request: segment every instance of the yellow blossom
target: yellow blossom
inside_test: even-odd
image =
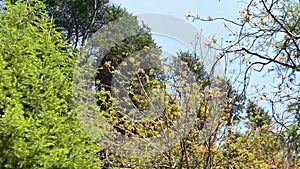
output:
[[[105,61],[104,66],[106,67],[110,67],[111,65],[111,61]]]
[[[284,35],[285,40],[289,39],[289,35],[287,34]]]
[[[283,55],[279,55],[279,59],[280,61],[284,61],[286,59]]]
[[[197,62],[198,64],[202,64],[203,62],[200,58]]]
[[[135,58],[131,57],[130,56],[129,60],[132,64],[133,63],[135,62]]]

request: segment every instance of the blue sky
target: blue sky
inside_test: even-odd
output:
[[[129,12],[135,15],[139,15],[145,13],[157,13],[170,15],[182,19],[187,22],[188,22],[199,30],[204,37],[208,37],[209,35],[216,34],[217,41],[220,42],[222,38],[226,38],[230,32],[224,27],[224,21],[205,22],[197,21],[199,20],[193,21],[186,18],[187,12],[200,16],[202,18],[206,18],[210,17],[214,18],[219,17],[223,17],[228,19],[235,20],[240,17],[239,12],[246,4],[242,2],[238,2],[237,0],[197,0],[191,0],[187,1],[179,0],[120,0],[112,0],[111,2],[124,8]],[[190,50],[185,45],[181,44],[177,41],[168,37],[156,34],[153,35],[153,36],[157,44],[162,47],[164,51],[173,53],[177,52],[181,50]],[[195,40],[191,38],[191,42]],[[208,65],[205,66],[208,67]]]
[[[194,22],[186,20],[186,14],[189,10],[193,14],[198,15],[204,18],[211,17],[225,17],[231,19],[235,19],[239,17],[239,10],[243,8],[245,4],[241,2],[237,2],[236,0],[221,0],[219,3],[219,0],[191,0],[187,1],[179,0],[111,0],[111,2],[120,5],[130,12],[136,15],[144,13],[159,13],[171,15],[185,20],[191,23],[195,26],[200,30],[202,30],[202,34],[206,36],[216,33],[218,37],[222,37],[226,36],[229,32],[223,27],[223,23],[222,21],[207,23],[209,22],[205,22],[196,21]],[[167,45],[163,44],[165,40],[159,41],[161,45],[167,48]]]
[[[136,15],[144,13],[159,13],[171,15],[185,20],[191,23],[195,26],[200,30],[202,30],[203,35],[207,36],[216,33],[218,37],[225,36],[229,33],[224,29],[222,21],[216,22],[210,22],[212,23],[205,22],[186,20],[186,14],[189,10],[193,14],[198,15],[204,18],[210,17],[225,17],[231,19],[235,19],[239,17],[239,10],[243,8],[245,4],[238,2],[235,0],[230,0],[230,2],[223,0],[219,2],[218,0],[191,0],[187,1],[179,0],[113,0],[110,2],[120,5],[130,12]]]
[[[224,28],[224,22],[222,21],[209,22],[193,21],[191,19],[187,19],[186,16],[187,12],[190,12],[194,15],[198,15],[203,18],[213,17],[224,17],[228,19],[236,20],[239,16],[239,12],[245,5],[244,3],[233,0],[228,1],[222,0],[219,3],[219,0],[191,0],[187,1],[179,0],[142,0],[111,0],[111,2],[124,8],[129,12],[134,15],[138,15],[146,13],[157,13],[170,15],[181,19],[188,22],[199,30],[204,37],[208,37],[209,35],[216,34],[216,37],[220,42],[222,37],[226,37],[230,32]],[[160,46],[162,46],[163,50],[171,53],[175,53],[181,50],[185,51],[190,49],[185,45],[169,37],[163,36],[160,34],[153,34],[156,43]],[[191,42],[194,44],[195,40],[191,38]],[[210,54],[209,58],[211,56],[214,54]],[[182,28],[180,31],[184,31]],[[209,67],[208,65],[205,67]]]
[[[120,5],[132,14],[137,15],[145,13],[158,13],[171,15],[185,20],[189,22],[200,30],[204,36],[208,36],[216,33],[216,37],[219,43],[222,37],[226,39],[226,38],[229,33],[229,31],[224,28],[224,22],[222,21],[207,22],[195,21],[187,20],[186,17],[187,12],[190,12],[194,15],[198,15],[202,18],[214,17],[223,17],[228,19],[235,20],[240,17],[239,12],[246,4],[240,0],[190,0],[186,1],[180,0],[111,0],[111,2],[115,4]],[[154,35],[155,40],[158,44],[158,45],[163,47],[163,49],[169,52],[178,52],[178,50],[186,50],[185,46],[177,43],[174,39],[158,35]],[[257,78],[263,74],[254,74],[254,77],[251,78],[252,82],[249,84],[256,83],[261,85],[268,84],[274,84],[273,77]],[[260,102],[260,105],[268,109],[268,105],[263,102]],[[249,92],[250,91],[254,89],[249,88]],[[270,89],[265,91],[270,92]]]

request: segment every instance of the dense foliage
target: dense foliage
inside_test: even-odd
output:
[[[206,169],[251,168],[267,169],[300,167],[299,144],[299,76],[299,2],[291,0],[250,1],[246,7],[240,11],[241,18],[237,21],[230,21],[226,18],[206,19],[188,13],[194,20],[211,21],[220,19],[239,27],[240,31],[232,31],[225,23],[231,34],[226,43],[218,44],[215,36],[211,36],[205,47],[214,48],[220,52],[220,60],[238,61],[242,62],[242,90],[236,89],[230,80],[225,77],[212,77],[206,70],[201,57],[190,51],[177,53],[167,67],[160,55],[162,51],[155,43],[146,25],[139,25],[137,19],[120,7],[110,5],[108,0],[69,0],[61,1],[15,0],[6,3],[0,10],[0,168],[69,168],[172,168],[187,169],[202,168]],[[265,68],[267,73],[274,73],[279,81],[271,97],[264,88],[258,89],[255,97],[250,98],[247,94],[248,85],[251,79],[250,72],[256,71],[260,74]],[[264,100],[271,109],[260,107],[259,100]],[[138,143],[134,146],[123,143],[123,139]],[[163,140],[167,150],[158,142]],[[284,108],[276,110],[278,104]],[[130,150],[128,154],[121,150]],[[159,138],[157,142],[150,139]]]
[[[74,115],[71,110],[72,108],[71,90],[73,69],[75,62],[76,54],[70,54],[71,51],[61,38],[61,35],[55,29],[53,25],[45,15],[45,6],[41,3],[37,1],[18,2],[14,5],[7,4],[7,9],[0,14],[0,23],[1,27],[0,36],[0,76],[1,80],[0,87],[0,112],[1,116],[0,121],[0,168],[68,168],[99,168],[100,163],[95,157],[95,152],[100,148],[94,145],[82,130]]]

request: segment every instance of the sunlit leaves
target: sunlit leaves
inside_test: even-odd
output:
[[[0,23],[1,27],[0,36],[0,59],[1,63],[0,70],[0,77],[2,80],[0,83],[0,134],[1,138],[0,143],[0,168],[80,168],[84,167],[93,168],[97,168],[101,165],[95,157],[95,151],[100,148],[93,145],[82,130],[71,111],[73,107],[71,97],[71,80],[76,54],[70,54],[70,49],[63,41],[60,35],[48,19],[44,10],[45,6],[41,2],[32,0],[19,2],[14,5],[6,4],[7,9],[5,13],[0,14],[1,19]]]

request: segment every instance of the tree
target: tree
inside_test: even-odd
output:
[[[110,165],[113,166],[139,168],[159,168],[163,167],[168,168],[209,168],[214,166],[218,166],[215,154],[219,151],[225,151],[216,147],[222,147],[223,141],[231,134],[225,135],[221,135],[225,126],[230,131],[233,129],[229,128],[237,124],[241,107],[239,102],[241,102],[240,97],[229,84],[220,77],[216,79],[209,79],[201,60],[195,54],[188,52],[179,52],[177,56],[182,64],[191,71],[186,74],[182,72],[181,67],[171,66],[179,70],[173,72],[169,70],[168,74],[159,74],[165,76],[156,76],[151,78],[151,71],[143,70],[136,72],[139,76],[128,76],[124,71],[122,75],[127,77],[118,81],[123,84],[129,81],[129,85],[128,92],[132,92],[133,96],[125,101],[132,102],[136,105],[137,110],[155,114],[154,118],[131,121],[129,117],[119,115],[120,109],[116,109],[116,102],[120,102],[119,97],[115,100],[111,98],[110,92],[104,92],[105,97],[98,97],[103,99],[101,103],[105,104],[109,103],[102,115],[113,125],[116,125],[119,132],[127,137],[150,138],[153,136],[157,136],[173,125],[180,122],[176,120],[183,112],[184,108],[183,104],[193,104],[194,101],[199,107],[197,113],[190,110],[194,115],[191,120],[194,124],[188,132],[184,134],[174,145],[171,149],[162,152],[148,158],[141,159],[134,156],[122,156],[122,154],[116,154],[112,153],[108,156],[103,155],[103,159],[110,161]],[[165,84],[159,86],[161,92],[159,94],[165,96],[161,101],[164,107],[163,116],[158,112],[152,109],[148,112],[149,104],[157,103],[149,97],[144,97],[153,95],[153,90],[157,89],[154,84]],[[185,77],[195,78],[194,85],[195,93],[191,93],[197,96],[188,102],[184,103],[184,96],[189,94],[187,90],[192,83]],[[111,62],[107,66],[113,70],[106,72],[114,72],[116,76],[118,71],[113,71],[116,66]],[[124,64],[124,61],[131,61],[128,58],[116,63],[127,65],[131,63]],[[217,103],[212,99],[225,99],[224,102]],[[132,60],[133,64],[139,62],[139,59]],[[139,58],[138,53],[132,57]],[[148,53],[142,53],[144,58]],[[210,83],[215,83],[215,86],[210,86]],[[166,84],[170,86],[166,90]],[[161,96],[154,95],[158,98]],[[149,80],[144,81],[144,78]],[[146,49],[145,52],[150,51]],[[158,59],[154,57],[151,59]],[[153,72],[158,71],[154,69]]]
[[[248,125],[249,125],[254,128],[252,129],[255,130],[260,127],[267,126],[269,126],[271,122],[271,118],[265,110],[260,107],[258,107],[255,103],[250,101],[247,107],[246,114],[247,114],[247,118],[249,121]]]
[[[268,111],[258,106],[255,100],[247,98],[246,91],[250,77],[249,73],[254,65],[273,66],[269,71],[279,73],[281,85],[298,86],[294,82],[298,69],[299,17],[291,17],[298,12],[299,6],[297,2],[289,0],[284,7],[281,1],[251,1],[247,7],[241,11],[241,22],[228,21],[241,27],[238,37],[227,46],[214,46],[215,36],[211,37],[207,45],[220,51],[220,59],[233,57],[245,59],[244,90],[241,94],[226,77],[212,77],[207,73],[200,57],[191,52],[180,52],[167,61],[160,57],[161,49],[155,44],[147,27],[139,25],[137,19],[119,7],[110,6],[107,1],[45,1],[47,6],[36,0],[9,2],[0,15],[0,71],[0,78],[4,79],[0,84],[0,168],[100,168],[102,163],[104,168],[116,167],[145,168],[293,168],[299,167],[299,109],[297,93],[299,89],[289,90],[280,88],[275,94],[276,98],[289,102],[286,112],[291,113],[292,119],[275,113],[275,100],[262,93],[259,98],[268,100],[272,108]],[[123,144],[122,139],[134,140],[139,146]],[[104,150],[95,143],[108,141]],[[128,155],[125,151],[114,151],[119,148],[136,152]],[[290,97],[279,95],[284,90],[290,93]],[[142,143],[154,137],[160,138],[156,141]],[[81,56],[76,52],[79,46],[83,48],[78,53],[88,53]],[[54,27],[52,20],[60,29],[61,33]],[[100,118],[107,120],[106,124],[99,122]],[[159,141],[164,141],[165,147],[159,145]],[[72,40],[72,47],[65,40]],[[261,43],[269,49],[261,48]],[[251,56],[261,60],[251,60]],[[283,120],[292,120],[288,124]],[[195,19],[203,19],[191,15]],[[84,43],[88,38],[90,43]],[[288,74],[282,76],[283,71]],[[104,24],[106,29],[101,29]]]
[[[183,123],[177,120],[179,116],[183,115],[181,110],[185,110],[183,105],[196,104],[198,112],[193,112],[193,110],[187,110],[196,117],[189,119],[196,124],[176,142],[173,148],[157,155],[142,160],[135,156],[127,156],[123,154],[117,154],[110,150],[115,149],[107,140],[106,144],[109,148],[101,153],[104,161],[107,166],[141,168],[159,168],[163,166],[170,168],[175,166],[179,168],[208,168],[215,165],[216,161],[214,154],[219,150],[215,147],[222,146],[221,141],[231,134],[221,136],[223,128],[227,128],[228,133],[232,132],[231,127],[237,125],[242,107],[240,102],[243,102],[242,98],[233,88],[230,83],[221,77],[211,79],[207,74],[200,58],[194,54],[189,52],[180,52],[173,61],[169,70],[165,73],[159,69],[163,62],[159,57],[160,51],[153,42],[152,38],[144,29],[139,27],[134,16],[109,24],[105,30],[112,30],[110,31],[103,31],[100,29],[90,40],[86,48],[91,52],[88,58],[93,58],[94,62],[89,62],[84,65],[100,64],[99,68],[96,72],[96,85],[99,91],[98,102],[102,115],[117,132],[127,138],[149,138],[160,135],[170,128],[175,124]],[[146,61],[155,63],[154,69],[146,69],[141,66]],[[184,100],[191,94],[195,96],[191,101]],[[122,93],[120,97],[112,96],[112,93]],[[192,85],[194,88],[194,93],[190,93],[189,89]],[[130,118],[136,116],[144,115],[146,118],[132,118]],[[97,120],[91,119],[90,124],[96,124]],[[158,110],[152,109],[153,104],[159,107]],[[114,139],[116,136],[109,135],[108,138]],[[110,42],[119,42],[109,46]],[[132,33],[136,36],[125,36]],[[223,100],[216,104],[215,100]],[[106,128],[99,123],[100,128]],[[91,126],[86,127],[91,131]],[[152,114],[151,118],[146,117]],[[154,92],[159,90],[159,94]],[[153,99],[153,95],[158,101]]]
[[[237,20],[229,20],[225,18],[215,18],[211,17],[204,19],[199,16],[189,16],[195,20],[206,21],[224,20],[224,27],[230,31],[230,37],[226,39],[226,42],[217,43],[215,36],[207,43],[210,47],[214,48],[220,52],[219,60],[226,60],[231,62],[227,65],[241,65],[241,70],[238,74],[237,81],[242,81],[242,93],[244,97],[248,97],[247,92],[251,81],[256,80],[254,77],[258,77],[259,75],[273,77],[273,84],[259,86],[254,84],[255,95],[254,99],[257,101],[262,100],[270,108],[268,113],[260,111],[263,119],[266,115],[272,117],[272,123],[277,127],[272,131],[281,135],[280,140],[288,147],[285,153],[286,167],[295,167],[299,165],[299,128],[299,111],[298,107],[299,103],[299,68],[300,64],[299,59],[300,49],[299,45],[300,41],[299,32],[299,12],[300,6],[299,1],[291,0],[284,1],[282,0],[274,0],[270,1],[264,0],[257,1],[251,0],[247,4],[240,12],[241,17]],[[254,117],[250,118],[256,121],[256,126],[260,120]]]
[[[66,40],[70,41],[74,48],[78,47],[82,47],[90,36],[109,22],[114,20],[126,14],[121,8],[113,5],[110,5],[108,0],[80,0],[76,1],[72,0],[58,0],[60,1],[52,0],[46,0],[45,3],[47,7],[47,11],[51,17],[53,17],[55,24],[60,27],[63,34]]]
[[[150,113],[162,113],[155,111],[153,112],[150,104],[152,103],[148,96],[153,97],[153,90],[159,90],[164,93],[165,87],[161,82],[159,78],[162,76],[159,59],[160,50],[154,42],[148,30],[138,24],[136,17],[128,15],[115,22],[108,24],[108,30],[113,30],[110,32],[104,32],[100,29],[90,40],[86,47],[88,51],[93,51],[90,56],[93,56],[96,64],[95,67],[99,68],[96,73],[96,88],[100,91],[97,103],[100,107],[100,110],[114,128],[121,134],[127,137],[149,137],[155,135],[162,130],[162,126],[158,125],[163,117],[161,114],[159,118],[139,120],[139,117],[133,120],[128,118],[138,114],[142,110],[145,114]],[[121,156],[124,154],[113,154],[108,160],[108,165],[110,160],[115,162],[121,159],[113,156]],[[112,97],[113,93],[122,93],[129,98],[123,97],[115,99]],[[155,67],[145,68],[141,68],[144,63]],[[135,106],[134,110],[125,110],[131,106]],[[121,85],[122,88],[112,86]],[[108,44],[117,41],[117,44]],[[118,72],[122,69],[128,69],[124,71]],[[95,51],[95,49],[101,49],[101,51]],[[117,106],[124,106],[124,109]],[[90,65],[89,62],[84,65]],[[112,82],[117,79],[114,83]],[[165,97],[170,98],[170,96]]]
[[[100,168],[100,163],[96,156],[96,152],[100,150],[100,147],[94,145],[80,127],[73,111],[72,100],[72,76],[73,70],[77,56],[63,40],[52,23],[45,13],[45,5],[39,1],[32,0],[28,1],[17,1],[14,5],[7,2],[5,11],[0,14],[0,23],[1,27],[0,36],[0,77],[2,80],[0,84],[0,150],[0,168]]]

